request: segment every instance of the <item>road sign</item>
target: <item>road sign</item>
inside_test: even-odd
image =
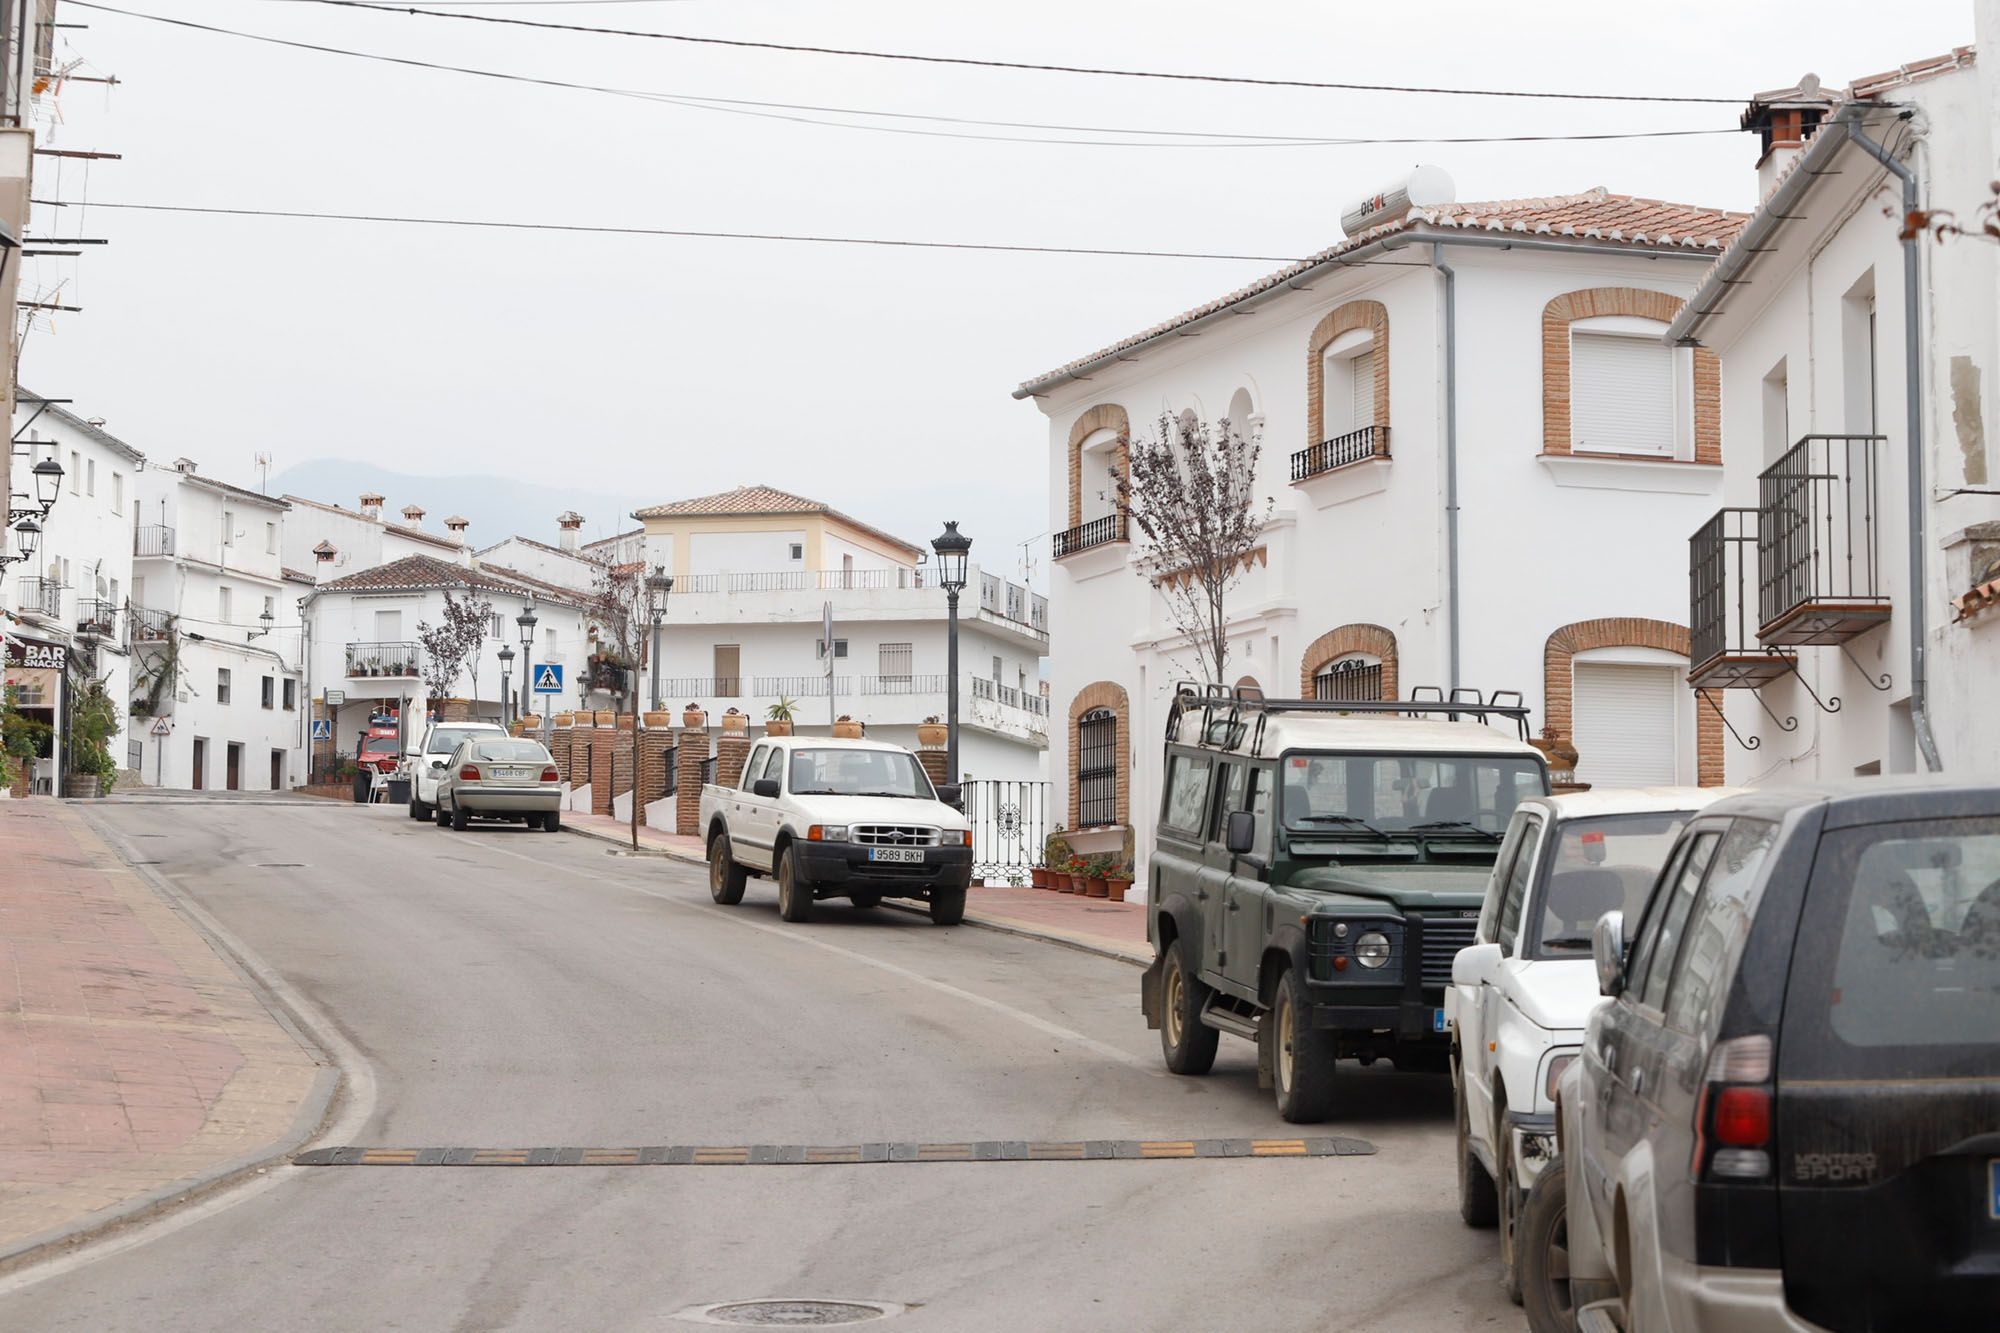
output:
[[[326,689],[324,693],[325,704],[330,708],[336,708],[344,704],[345,700],[344,690]]]
[[[311,737],[312,741],[330,741],[333,737],[333,725],[331,719],[322,718],[313,720],[312,724]]]
[[[538,694],[560,694],[563,690],[563,666],[559,664],[545,664],[535,667],[533,691]]]
[[[150,729],[150,734],[156,737],[163,737],[171,734],[171,723],[166,717],[160,717],[154,719]]]

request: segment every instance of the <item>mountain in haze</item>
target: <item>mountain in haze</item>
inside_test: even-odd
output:
[[[424,526],[442,534],[442,519],[455,513],[471,520],[468,538],[477,550],[516,534],[555,544],[558,538],[556,515],[572,509],[587,519],[581,535],[588,542],[639,526],[628,515],[641,501],[590,490],[544,485],[532,481],[478,474],[431,476],[402,473],[358,460],[323,458],[298,463],[270,479],[270,494],[291,494],[355,509],[362,494],[371,491],[385,495],[384,515],[395,521],[406,504],[420,504],[427,512]]]

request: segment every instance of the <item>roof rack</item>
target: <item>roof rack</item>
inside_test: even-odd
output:
[[[1270,714],[1306,712],[1332,714],[1444,715],[1451,720],[1466,718],[1484,723],[1496,717],[1513,721],[1521,741],[1529,741],[1528,710],[1520,690],[1494,690],[1489,697],[1472,687],[1455,687],[1448,698],[1441,686],[1416,686],[1405,700],[1268,699],[1258,686],[1181,681],[1177,683],[1166,721],[1166,739],[1177,740],[1182,717],[1198,707],[1202,713],[1202,729],[1196,744],[1232,749],[1240,745],[1251,715],[1257,720],[1251,754],[1260,755],[1266,721]]]

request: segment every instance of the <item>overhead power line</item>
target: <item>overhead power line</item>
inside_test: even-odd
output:
[[[801,104],[605,86],[357,50],[244,31],[77,0],[71,4],[167,25],[289,48],[446,73],[670,104],[692,109],[754,116],[841,129],[970,140],[1077,146],[1195,148],[1332,147],[1383,145],[1547,142],[1689,137],[1741,133],[1737,128],[1688,129],[1562,134],[1366,137],[1322,137],[996,120],[813,104]],[[842,115],[956,126],[1045,131],[1053,133],[1131,136],[1126,139],[1091,139],[1004,134],[982,134],[814,119],[814,115]]]
[[[784,43],[603,27],[496,15],[448,12],[407,5],[378,3],[374,0],[313,0],[332,7],[421,16],[583,34],[843,57],[1062,74],[1328,90],[1380,92],[1429,95],[1652,103],[1742,104],[1741,97],[1726,97],[1473,88],[1307,80],[1012,61]]]

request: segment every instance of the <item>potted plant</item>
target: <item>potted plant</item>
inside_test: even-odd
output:
[[[69,742],[70,773],[65,785],[65,795],[72,797],[96,797],[108,792],[116,778],[117,766],[109,743],[120,731],[118,710],[101,680],[90,683],[77,699],[72,712]]]
[[[1067,858],[1070,850],[1064,835],[1066,831],[1062,825],[1058,825],[1045,836],[1041,862],[1034,868],[1036,888],[1059,889],[1061,885],[1057,878],[1061,872],[1057,869]]]
[[[682,723],[684,727],[691,729],[706,727],[707,715],[698,703],[691,702],[685,706],[682,715]]]
[[[847,714],[841,714],[833,723],[833,733],[836,738],[861,739],[865,729],[862,723],[853,719]]]
[[[940,722],[936,715],[929,715],[917,726],[917,736],[919,747],[926,749],[938,749],[947,747],[949,735],[948,727]]]
[[[1128,862],[1119,861],[1114,863],[1104,876],[1107,887],[1107,898],[1112,901],[1124,901],[1133,880],[1132,865]]]
[[[1065,884],[1062,891],[1074,895],[1082,895],[1085,891],[1085,871],[1086,863],[1083,858],[1073,855],[1064,863]]]
[[[1108,898],[1108,886],[1105,877],[1115,863],[1114,858],[1107,856],[1097,856],[1089,859],[1085,866],[1084,872],[1086,896],[1097,898]]]
[[[767,717],[766,732],[767,736],[784,736],[793,734],[794,716],[798,701],[780,694],[775,702],[768,706],[766,712]]]
[[[724,734],[730,736],[747,736],[748,716],[732,706],[727,709],[722,719]]]

